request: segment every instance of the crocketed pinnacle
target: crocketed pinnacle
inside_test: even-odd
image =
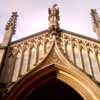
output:
[[[13,34],[14,34],[16,30],[16,26],[17,18],[18,14],[17,16],[17,12],[12,12],[12,14],[9,20],[8,21],[7,26],[6,24],[5,30],[9,30],[11,27]]]

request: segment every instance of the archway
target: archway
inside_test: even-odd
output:
[[[21,100],[23,97],[23,100],[24,100],[29,97],[33,92],[34,94],[36,90],[39,89],[40,86],[44,86],[42,85],[44,84],[50,80],[55,79],[55,78],[63,82],[65,82],[63,83],[67,85],[65,86],[68,86],[72,88],[71,90],[73,91],[77,91],[75,93],[79,95],[85,100],[99,100],[98,97],[99,99],[99,94],[96,94],[99,93],[98,90],[97,91],[95,94],[95,89],[97,89],[96,87],[94,83],[88,78],[82,74],[80,76],[80,72],[76,71],[77,70],[73,71],[70,69],[66,69],[65,67],[57,65],[52,64],[52,65],[47,66],[43,66],[45,67],[37,70],[34,70],[27,75],[23,77],[20,81],[15,84],[15,85],[5,98],[7,99],[5,100]],[[78,75],[79,73],[79,77]],[[93,86],[90,86],[91,85]]]
[[[58,78],[54,78],[50,80],[49,80],[44,84],[40,86],[36,89],[37,90],[33,92],[26,98],[24,99],[31,100],[41,100],[39,99],[44,100],[83,100],[83,98],[74,90],[69,86],[63,82],[57,79]]]

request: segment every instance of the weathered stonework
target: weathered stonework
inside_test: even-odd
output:
[[[97,35],[100,42],[100,16],[97,14],[96,9],[91,9],[91,14],[93,21],[93,30],[96,34],[97,32]]]
[[[100,96],[98,95],[100,88],[97,86],[100,86],[100,45],[99,41],[76,34],[77,33],[70,32],[59,28],[59,23],[58,25],[59,17],[59,12],[58,7],[57,9],[55,5],[53,7],[49,9],[49,20],[50,22],[49,29],[31,36],[14,42],[11,42],[12,32],[14,32],[15,24],[17,15],[14,12],[14,17],[11,17],[10,23],[6,27],[7,35],[4,40],[5,42],[2,43],[2,47],[0,44],[0,66],[1,64],[0,68],[0,79],[1,87],[5,86],[0,90],[3,91],[3,94],[7,94],[10,90],[10,93],[13,86],[17,86],[16,84],[25,78],[31,73],[35,73],[39,70],[43,69],[47,66],[52,65],[56,65],[55,70],[57,69],[58,74],[57,74],[60,80],[63,80],[66,84],[67,78],[66,80],[64,76],[63,78],[63,74],[69,78],[67,83],[72,85],[77,91],[85,97],[83,98],[89,98],[86,100],[93,100],[93,98],[98,98],[94,100],[100,100],[98,99]],[[77,84],[77,88],[74,83],[70,83],[71,82],[75,82],[74,81],[80,85],[80,86],[79,88]],[[89,85],[91,82],[92,86],[86,86],[87,82]],[[84,89],[80,91],[80,88],[84,87]],[[67,74],[73,76],[68,77]],[[81,79],[85,76],[86,80],[85,79]],[[71,80],[71,78],[75,78],[72,81]],[[66,70],[67,71],[63,72],[65,68]],[[62,67],[60,69],[59,65],[60,66]],[[62,65],[63,66],[65,67],[63,69]],[[96,88],[96,92],[94,88]],[[87,96],[85,95],[90,94]],[[75,81],[78,80],[78,82]],[[82,83],[82,87],[81,84],[81,82]],[[85,88],[88,87],[88,89]],[[6,91],[7,93],[4,93]]]

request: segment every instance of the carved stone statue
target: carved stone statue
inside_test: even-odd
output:
[[[59,30],[59,22],[58,24],[59,18],[59,7],[58,9],[57,4],[55,4],[51,7],[53,8],[49,8],[49,31],[52,32],[50,31],[55,31],[55,32]]]

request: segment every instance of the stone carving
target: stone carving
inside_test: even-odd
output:
[[[4,63],[0,78],[0,81],[6,83],[12,83],[17,81],[29,72],[45,66],[51,64],[59,64],[63,65],[64,63],[63,64],[64,61],[61,61],[59,57],[62,54],[67,60],[77,68],[84,72],[87,75],[91,77],[91,79],[92,79],[98,83],[100,83],[100,45],[98,41],[96,41],[82,37],[77,35],[73,35],[73,33],[71,32],[67,32],[59,28],[59,10],[56,3],[52,6],[52,8],[49,8],[49,31],[41,32],[41,34],[35,35],[28,38],[11,43],[11,45],[9,41],[9,45],[7,47],[6,59],[4,59]],[[14,35],[15,32],[16,22],[17,16],[17,12],[13,12],[11,17],[6,26],[6,29],[8,33],[9,31],[7,30],[11,29],[11,33],[12,35],[12,31]],[[93,17],[95,29],[99,27],[100,21],[100,19],[95,10],[92,9],[91,12],[92,17]],[[60,55],[56,53],[60,53],[61,52],[62,53]],[[60,52],[57,52],[59,51],[60,49]],[[56,35],[59,34],[61,35]],[[66,63],[66,61],[64,58],[65,61]]]
[[[7,24],[5,28],[7,30],[9,30],[10,26],[11,27],[13,31],[13,35],[15,33],[16,23],[18,14],[17,16],[17,12],[12,12],[12,15]]]
[[[89,40],[85,39],[81,37],[77,37],[73,35],[70,35],[66,33],[62,33],[63,35],[62,34],[60,38],[62,39],[59,39],[59,45],[57,46],[60,46],[60,49],[63,55],[77,67],[81,70],[83,71],[92,77],[92,79],[98,82],[100,82],[100,77],[98,77],[98,75],[100,76],[100,63],[99,65],[100,58],[98,58],[98,54],[99,56],[98,52],[100,51],[100,47],[99,43]],[[87,59],[87,61],[89,61],[87,65],[87,62],[83,60]],[[71,56],[68,55],[73,55],[73,59],[74,59],[73,61]],[[87,58],[85,58],[84,54],[87,55]],[[70,48],[66,46],[70,46],[72,48]],[[65,54],[65,50],[67,48],[66,52]],[[72,49],[72,53],[71,50],[68,49]],[[65,47],[66,42],[67,44]],[[84,51],[84,52],[82,51],[83,49]],[[76,62],[77,60],[77,64]],[[80,67],[81,65],[81,69]],[[91,73],[92,71],[92,75]],[[76,48],[78,49],[75,49]],[[69,56],[66,56],[67,55]]]
[[[97,9],[91,9],[91,15],[93,19],[93,23],[94,23],[96,27],[98,27],[100,23],[100,18],[97,13],[96,10]]]
[[[93,21],[93,31],[97,33],[98,38],[100,41],[100,18],[96,11],[96,9],[91,9],[91,14]]]
[[[47,32],[44,36],[44,33],[43,35],[39,35],[39,36],[28,39],[25,40],[17,43],[15,43],[9,46],[7,54],[6,62],[9,63],[11,63],[11,59],[10,61],[9,56],[10,58],[14,58],[15,60],[14,65],[9,64],[14,67],[13,71],[12,68],[10,71],[14,72],[15,76],[13,74],[13,80],[12,81],[16,80],[17,82],[17,79],[14,79],[14,77],[16,78],[20,76],[21,77],[25,74],[27,73],[34,68],[43,60],[45,56],[49,51],[52,48],[51,45],[53,41],[53,39],[49,33],[48,34],[50,35],[47,35]],[[15,67],[15,66],[17,62],[18,61],[20,61],[21,59],[21,64],[17,64],[18,65],[17,68],[21,69],[19,71],[19,76],[18,74],[16,77],[17,70],[15,71],[16,68]],[[32,54],[32,50],[35,50],[34,54],[33,52]],[[8,67],[8,66],[5,62],[5,66]],[[30,63],[32,62],[36,62],[34,64]],[[19,54],[21,56],[16,56]],[[27,52],[27,53],[24,52],[28,51]],[[31,60],[33,59],[34,61]],[[34,56],[34,60],[33,58]],[[30,65],[31,64],[33,65]]]
[[[58,31],[59,27],[59,22],[58,24],[59,18],[59,9],[57,8],[57,4],[55,4],[51,7],[53,8],[49,8],[49,31],[51,32],[52,31],[56,31],[54,32]]]
[[[59,17],[59,10],[57,7],[57,5],[53,5],[53,7],[51,8],[49,8],[49,22],[50,20],[49,32],[47,31],[36,36],[25,39],[22,41],[17,42],[10,44],[8,48],[6,60],[5,62],[9,63],[9,67],[12,66],[12,69],[9,68],[8,75],[11,71],[15,73],[16,75],[16,71],[14,71],[16,69],[14,65],[16,65],[16,59],[22,63],[17,66],[18,67],[20,72],[19,72],[21,75],[21,69],[22,65],[26,65],[24,59],[27,60],[28,60],[27,65],[27,66],[22,66],[25,67],[25,74],[27,73],[41,63],[44,59],[48,53],[51,49],[52,48],[52,44],[56,41],[57,45],[61,52],[64,56],[67,59],[72,63],[78,68],[80,67],[79,65],[81,64],[82,66],[81,71],[83,71],[95,79],[96,81],[100,82],[100,80],[96,80],[96,79],[100,79],[96,77],[97,78],[93,77],[98,75],[93,75],[97,73],[93,73],[91,74],[86,68],[87,66],[90,62],[87,64],[87,62],[84,62],[85,56],[82,55],[86,54],[87,56],[88,61],[92,60],[91,61],[93,65],[93,61],[94,62],[91,54],[91,57],[89,52],[92,52],[94,58],[96,55],[97,59],[96,57],[98,63],[94,65],[97,67],[97,66],[100,67],[100,62],[99,64],[100,59],[99,54],[100,56],[100,47],[99,43],[91,40],[86,39],[82,37],[74,36],[76,35],[71,35],[71,33],[67,34],[67,32],[61,32],[61,35],[54,36],[51,34],[49,33],[56,32],[57,34],[59,27],[59,23],[58,25]],[[56,63],[60,64],[62,63],[59,59],[55,51],[56,50],[52,50],[52,51],[49,58],[45,63],[50,64]],[[18,14],[14,13],[12,18],[11,19],[10,24],[8,24],[7,28],[8,28],[13,25],[16,25],[13,23],[12,25],[12,20],[16,19],[17,15]],[[35,64],[31,63],[33,58],[37,61],[35,61]],[[10,63],[13,58],[14,58],[14,63]],[[5,69],[7,69],[7,64],[5,64]],[[24,54],[25,51],[28,51],[28,53]],[[16,78],[19,77],[18,73],[16,77]],[[98,74],[100,74],[100,71],[98,71]],[[93,66],[92,67],[91,67],[93,72]],[[32,50],[34,51],[32,54]],[[28,58],[25,56],[29,56]],[[12,80],[16,80],[18,79],[14,79]],[[84,51],[81,50],[85,49],[84,50]],[[21,78],[23,76],[22,74]],[[80,63],[77,62],[79,62],[80,60]],[[90,55],[90,59],[89,57]],[[75,60],[77,59],[77,61]],[[91,64],[89,65],[91,66]],[[9,79],[11,79],[10,77]],[[21,56],[18,56],[19,55]],[[76,61],[76,64],[75,62]],[[31,64],[33,65],[30,65]]]

